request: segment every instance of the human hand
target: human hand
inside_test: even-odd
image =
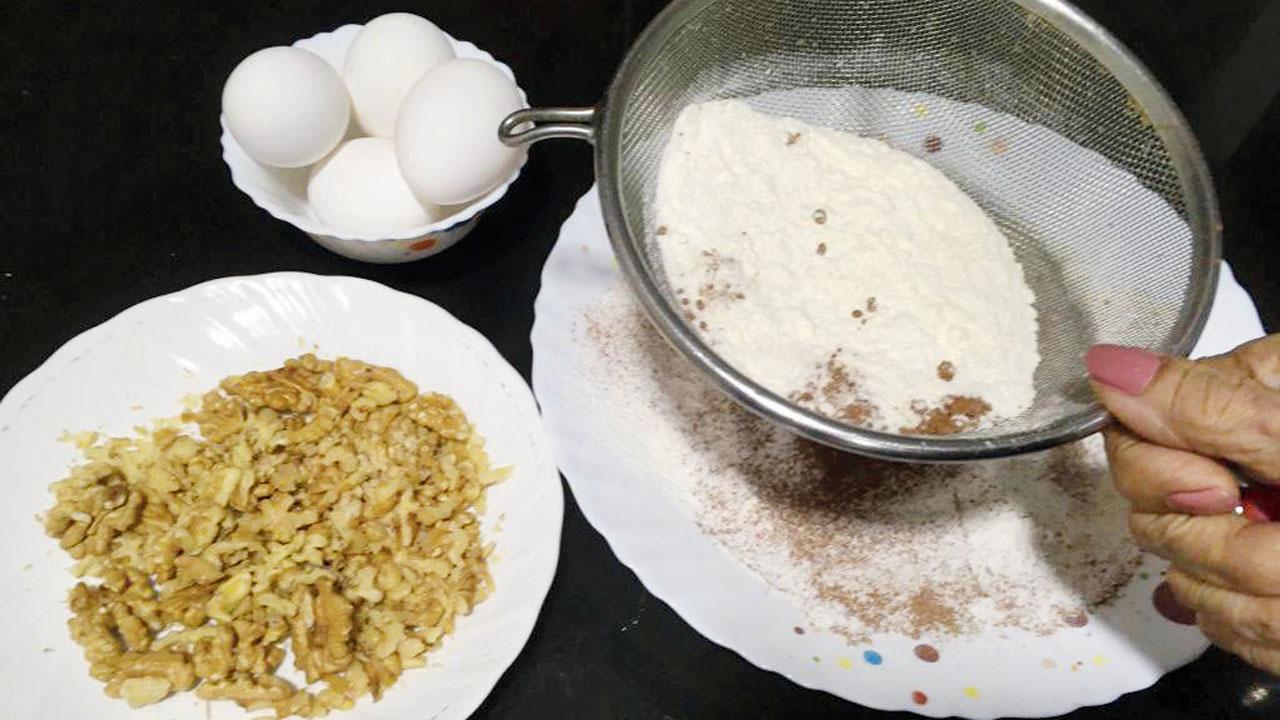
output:
[[[1158,356],[1138,349],[1101,345],[1089,350],[1086,361],[1096,394],[1118,422],[1105,432],[1108,459],[1119,492],[1131,502],[1130,529],[1141,546],[1171,562],[1167,580],[1177,600],[1194,612],[1198,626],[1213,642],[1258,667],[1280,675],[1280,335],[1273,335],[1242,346],[1225,355],[1193,361]],[[1251,485],[1242,492],[1234,467]]]

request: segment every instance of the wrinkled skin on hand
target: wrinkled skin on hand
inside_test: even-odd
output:
[[[1106,433],[1108,457],[1118,490],[1131,502],[1130,527],[1139,545],[1172,563],[1167,580],[1177,600],[1194,612],[1198,626],[1214,643],[1262,669],[1280,675],[1280,334],[1245,344],[1228,354],[1194,361],[1162,357],[1129,347],[1097,346],[1086,357],[1095,392],[1117,421]]]

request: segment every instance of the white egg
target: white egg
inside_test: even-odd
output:
[[[406,97],[400,109],[396,137],[397,158],[406,181],[420,199],[439,205],[461,204],[482,196],[506,180],[523,160],[524,150],[505,146],[498,140],[498,129],[504,117],[524,105],[514,82],[492,65],[475,59],[454,59],[438,65],[419,80]]]
[[[446,35],[430,21],[410,13],[390,13],[373,19],[357,34],[348,51],[344,62],[343,77],[351,96],[356,119],[363,130],[370,135],[389,138],[394,136],[397,112],[405,96],[416,81],[437,65],[456,56]]]
[[[350,101],[347,91],[335,69],[319,56],[296,47],[272,47],[255,52],[243,60],[232,72],[223,88],[222,107],[229,131],[249,156],[266,165],[285,168],[303,167],[314,163],[330,152],[344,137],[350,118]]]
[[[308,199],[318,217],[338,234],[371,237],[384,233],[394,233],[408,228],[426,224],[443,217],[441,209],[421,203],[407,186],[399,171],[393,142],[387,138],[356,138],[344,143],[311,170],[307,186]]]

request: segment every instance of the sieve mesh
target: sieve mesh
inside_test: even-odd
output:
[[[1079,359],[1091,344],[1108,341],[1182,353],[1198,333],[1215,277],[1218,237],[1216,209],[1195,143],[1163,93],[1112,39],[1069,6],[1050,0],[696,0],[678,3],[644,35],[624,65],[605,106],[598,151],[603,195],[615,241],[633,251],[634,271],[664,334],[750,406],[816,439],[853,450],[900,458],[949,459],[1007,454],[1071,439],[1098,427],[1103,417],[1090,398]],[[822,430],[823,421],[791,405],[782,419],[771,404],[790,405],[741,378],[735,378],[679,318],[665,279],[650,220],[661,155],[677,116],[687,104],[725,98],[745,99],[759,110],[880,138],[935,164],[991,215],[1011,242],[1037,299],[1041,364],[1036,376],[1037,398],[1030,412],[966,437],[888,442],[877,433]],[[918,139],[922,126],[945,138],[967,138],[943,158],[927,154]],[[1005,153],[991,152],[988,142],[1005,143]]]

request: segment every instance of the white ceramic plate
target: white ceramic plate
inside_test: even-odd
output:
[[[626,285],[612,258],[595,191],[584,197],[565,225],[546,265],[533,328],[534,384],[561,468],[583,513],[651,592],[666,602],[703,636],[736,652],[763,669],[776,671],[803,686],[824,690],[857,703],[884,710],[906,710],[934,717],[1045,717],[1111,701],[1123,693],[1147,687],[1165,673],[1197,657],[1208,644],[1195,629],[1170,623],[1153,610],[1150,597],[1160,578],[1161,563],[1149,557],[1119,599],[1093,616],[1087,626],[1042,636],[1020,631],[986,631],[978,637],[930,640],[941,653],[941,661],[926,664],[913,655],[918,639],[882,634],[866,645],[852,646],[831,633],[792,631],[810,624],[800,608],[728,554],[689,517],[663,481],[644,460],[650,450],[639,439],[610,431],[617,426],[606,417],[614,397],[604,388],[583,381],[582,335],[573,329],[586,312]],[[1225,265],[1211,319],[1196,352],[1219,353],[1263,332],[1257,313]]]
[[[261,717],[224,702],[207,704],[186,693],[138,711],[105,696],[66,629],[65,593],[73,585],[69,559],[42,531],[34,516],[50,507],[47,484],[64,476],[78,454],[58,437],[66,430],[95,430],[121,435],[153,418],[177,415],[182,397],[210,389],[224,376],[278,366],[283,360],[313,350],[323,357],[345,355],[396,368],[420,387],[452,395],[482,434],[495,465],[514,465],[513,476],[491,489],[482,528],[496,546],[492,568],[496,589],[429,658],[428,667],[407,672],[379,703],[361,702],[353,712],[332,715],[357,719],[411,720],[466,718],[484,699],[527,641],[554,574],[558,556],[563,504],[562,491],[537,409],[527,385],[482,336],[426,300],[362,279],[279,273],[217,280],[139,304],[69,342],[0,401],[0,455],[4,465],[5,495],[0,508],[0,638],[0,719],[71,718],[154,720]]]

